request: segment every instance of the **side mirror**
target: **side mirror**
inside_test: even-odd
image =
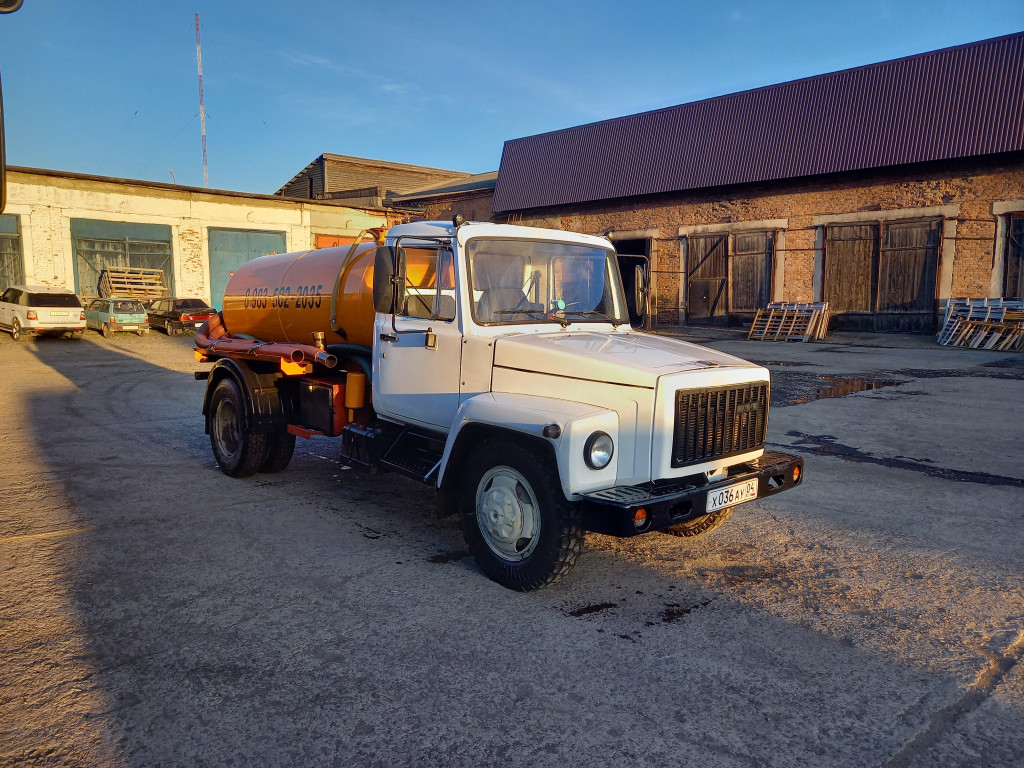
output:
[[[648,307],[649,289],[647,282],[647,274],[643,265],[637,264],[635,268],[634,285],[634,300],[637,313],[643,316],[648,314],[649,306]]]
[[[405,271],[405,249],[388,246],[378,246],[375,256],[373,282],[373,297],[375,312],[387,314],[399,311],[404,306],[406,282]]]

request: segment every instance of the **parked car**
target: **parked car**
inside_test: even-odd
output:
[[[109,297],[93,299],[85,309],[86,327],[96,330],[105,337],[109,337],[115,332],[134,332],[141,336],[147,334],[150,328],[148,314],[142,303],[138,299]]]
[[[154,328],[162,328],[169,336],[183,333],[186,329],[190,330],[199,328],[211,317],[217,314],[216,310],[212,308],[202,299],[190,298],[164,297],[152,301],[149,305],[150,326]]]
[[[0,328],[9,332],[16,341],[25,333],[81,336],[86,328],[85,314],[81,301],[75,293],[65,289],[46,286],[17,286],[8,287],[0,296]]]

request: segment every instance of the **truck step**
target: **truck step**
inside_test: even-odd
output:
[[[434,471],[441,459],[444,445],[442,437],[406,429],[398,438],[380,460],[381,466],[424,482],[431,482]]]

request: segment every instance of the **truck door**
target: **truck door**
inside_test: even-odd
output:
[[[375,325],[374,354],[377,369],[373,383],[374,408],[379,414],[443,429],[450,429],[459,405],[462,347],[462,335],[457,322],[454,277],[451,252],[434,248],[409,248],[406,252],[407,279],[405,304],[393,315],[378,315]]]

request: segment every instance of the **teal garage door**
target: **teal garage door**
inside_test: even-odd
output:
[[[231,273],[250,260],[269,254],[286,252],[286,240],[284,232],[222,229],[209,228],[211,304],[217,309],[221,308],[225,289]]]
[[[83,219],[71,219],[71,233],[75,258],[74,265],[76,292],[83,297],[95,297],[100,295],[100,283],[104,270],[109,267],[124,267],[160,271],[164,294],[175,295],[171,228],[166,225]]]

